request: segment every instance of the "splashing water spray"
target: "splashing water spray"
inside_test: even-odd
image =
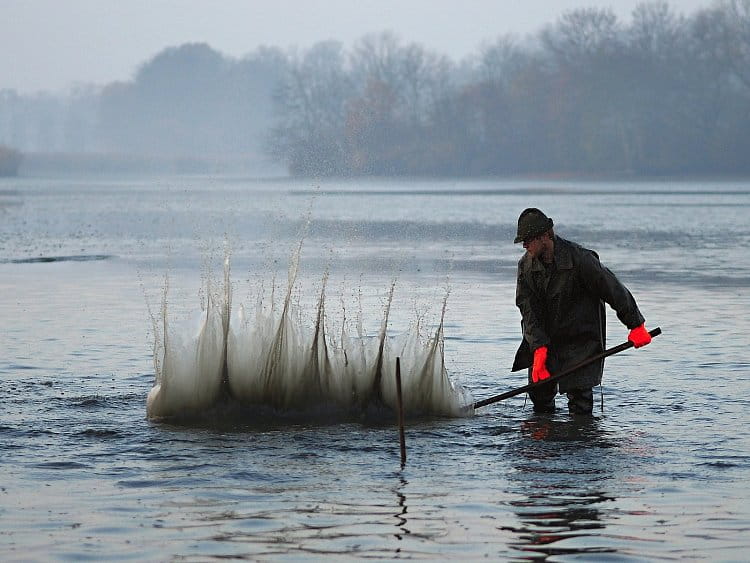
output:
[[[355,415],[375,404],[396,409],[396,358],[400,358],[404,411],[409,415],[467,416],[473,413],[471,395],[449,378],[444,361],[444,320],[449,291],[443,301],[439,327],[426,339],[420,335],[419,323],[403,334],[389,337],[387,330],[396,283],[391,283],[377,337],[364,337],[361,318],[356,322],[356,335],[349,334],[342,302],[343,323],[339,337],[334,341],[326,332],[326,292],[329,276],[328,270],[324,273],[312,326],[307,326],[292,299],[297,282],[302,246],[301,241],[290,258],[286,291],[280,307],[274,300],[274,287],[268,307],[261,292],[251,313],[241,304],[233,310],[229,250],[225,248],[223,288],[214,288],[208,275],[205,280],[205,301],[201,311],[186,323],[175,327],[168,321],[167,302],[169,279],[165,280],[161,311],[161,327],[154,326],[154,351],[155,383],[147,398],[147,416],[152,419],[188,418],[230,404],[250,412],[259,408],[272,409],[278,412],[321,410]]]

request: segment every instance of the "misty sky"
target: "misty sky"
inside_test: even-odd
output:
[[[260,45],[306,48],[320,40],[336,39],[348,46],[367,33],[392,30],[405,42],[415,42],[457,60],[477,51],[480,45],[506,33],[527,34],[555,21],[561,13],[576,7],[611,7],[622,20],[627,21],[632,10],[641,0],[1,0],[0,5],[0,89],[12,88],[26,94],[41,90],[62,91],[77,83],[103,83],[131,79],[138,66],[166,47],[191,42],[205,42],[224,54],[238,57],[253,51]],[[710,4],[709,0],[670,0],[670,4],[676,11],[689,14]]]

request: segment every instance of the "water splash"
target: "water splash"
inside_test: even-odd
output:
[[[332,339],[327,332],[326,296],[329,274],[324,272],[311,326],[304,322],[300,304],[293,300],[299,270],[302,242],[290,259],[286,291],[280,304],[275,301],[275,283],[269,300],[261,290],[253,309],[241,304],[233,311],[229,253],[225,255],[223,288],[214,288],[209,275],[205,279],[205,297],[203,309],[186,323],[174,327],[168,320],[166,295],[169,284],[165,281],[161,315],[162,327],[155,327],[154,361],[156,381],[147,398],[147,416],[155,419],[188,417],[232,403],[250,411],[257,408],[270,408],[279,412],[321,410],[357,415],[373,405],[396,408],[395,359],[400,357],[404,411],[410,415],[466,416],[470,414],[473,400],[466,390],[451,380],[445,367],[443,330],[448,291],[443,301],[439,325],[427,338],[421,336],[420,321],[401,335],[389,336],[388,328],[396,281],[391,282],[378,335],[363,335],[361,308],[354,335],[347,330],[346,311],[342,301],[341,333]]]
[[[225,367],[225,352],[224,311],[222,306],[216,304],[213,298],[209,296],[205,309],[176,330],[169,324],[166,308],[166,299],[163,300],[161,338],[155,337],[155,355],[156,381],[147,398],[147,413],[150,418],[168,417],[203,411],[214,405],[220,398]]]

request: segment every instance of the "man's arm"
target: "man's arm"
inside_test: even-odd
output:
[[[584,282],[592,293],[611,306],[616,313],[618,318],[627,328],[632,330],[644,324],[645,320],[639,309],[635,300],[630,292],[609,269],[602,265],[594,252],[583,252],[580,265]]]
[[[541,303],[528,284],[519,270],[517,281],[516,296],[516,304],[520,311],[522,318],[523,336],[533,353],[537,348],[549,345],[550,340],[539,317],[541,313],[542,309]]]

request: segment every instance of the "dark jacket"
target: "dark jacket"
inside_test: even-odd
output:
[[[527,252],[518,262],[516,301],[522,316],[523,340],[515,358],[513,371],[531,367],[533,359],[533,351],[542,346],[548,346],[547,368],[552,375],[605,350],[606,326],[604,303],[608,304],[615,310],[620,321],[630,330],[645,322],[632,295],[610,270],[603,266],[595,252],[556,236],[554,240],[554,264],[549,271],[540,259],[533,259]],[[601,383],[603,360],[576,371],[559,382],[560,393],[575,388],[589,388]]]

